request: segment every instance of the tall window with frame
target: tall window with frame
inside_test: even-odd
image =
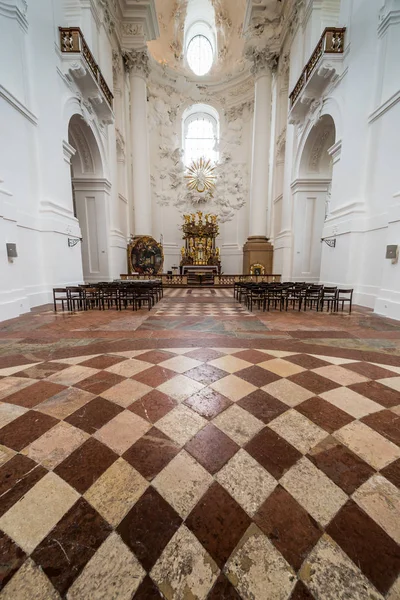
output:
[[[184,131],[183,141],[184,145],[184,163],[186,167],[202,157],[209,159],[214,163],[217,162],[219,154],[217,149],[219,138],[219,123],[217,118],[211,114],[205,111],[199,111],[191,114],[184,119],[183,127]]]

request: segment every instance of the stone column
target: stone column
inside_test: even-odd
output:
[[[125,54],[125,63],[130,75],[131,111],[131,121],[132,175],[132,185],[135,214],[135,236],[152,235],[152,216],[150,170],[150,158],[147,113],[147,87],[146,80],[149,73],[148,55],[146,50],[131,50]]]
[[[247,56],[253,61],[252,72],[255,77],[255,101],[253,131],[253,142],[250,201],[249,237],[244,247],[243,268],[243,273],[249,273],[252,264],[262,264],[266,273],[272,273],[273,249],[266,236],[267,232],[267,218],[269,179],[269,160],[271,136],[271,120],[272,98],[271,92],[272,80],[272,67],[276,62],[276,58],[268,49],[260,50],[251,50]]]

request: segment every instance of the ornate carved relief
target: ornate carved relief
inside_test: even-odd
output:
[[[267,70],[272,70],[276,68],[278,64],[279,55],[271,50],[270,48],[266,47],[262,49],[259,49],[253,46],[249,46],[246,51],[246,57],[251,63],[251,73],[255,76],[259,75]]]
[[[121,26],[121,30],[123,35],[132,36],[144,36],[144,31],[143,24],[134,22],[123,22]]]
[[[114,87],[117,83],[119,77],[122,72],[122,58],[120,52],[117,50],[113,50],[112,53],[112,63],[113,75]]]
[[[149,62],[149,58],[147,50],[131,50],[125,52],[123,56],[126,69],[129,71],[147,78],[150,72]]]
[[[93,160],[88,143],[81,130],[78,126],[71,125],[70,131],[72,144],[77,151],[81,164],[81,168],[82,172],[89,173],[94,173],[94,165]]]
[[[149,123],[153,171],[152,172],[152,189],[157,204],[161,206],[174,206],[181,212],[187,211],[199,202],[200,196],[187,188],[180,141],[181,124],[178,119],[183,107],[187,104],[187,91],[180,93],[169,86],[163,86],[151,80],[148,87],[149,97]],[[220,160],[217,169],[217,185],[213,197],[201,198],[208,203],[207,209],[219,215],[222,222],[231,220],[239,209],[247,202],[248,194],[247,151],[243,146],[242,138],[246,121],[252,117],[252,102],[245,102],[229,109],[225,114],[226,118],[222,123],[219,148]]]
[[[309,165],[309,170],[314,172],[318,171],[319,167],[319,163],[323,152],[326,141],[332,132],[332,128],[328,128],[324,129],[318,137],[313,146],[310,154]]]

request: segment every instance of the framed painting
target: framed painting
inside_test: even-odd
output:
[[[136,273],[144,275],[156,275],[162,273],[164,258],[162,245],[157,242],[151,236],[137,236],[132,239],[128,246],[128,270],[130,274]]]

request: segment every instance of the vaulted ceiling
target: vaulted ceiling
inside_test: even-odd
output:
[[[232,76],[245,69],[245,62],[243,58],[244,42],[242,34],[246,8],[246,0],[156,0],[156,6],[160,32],[160,37],[156,40],[148,43],[149,50],[156,61],[182,73],[190,75],[184,61],[184,47],[185,25],[187,26],[188,19],[193,20],[193,10],[201,18],[202,14],[209,15],[211,9],[215,14],[215,26],[217,38],[218,59],[207,77],[208,80],[216,80]]]

